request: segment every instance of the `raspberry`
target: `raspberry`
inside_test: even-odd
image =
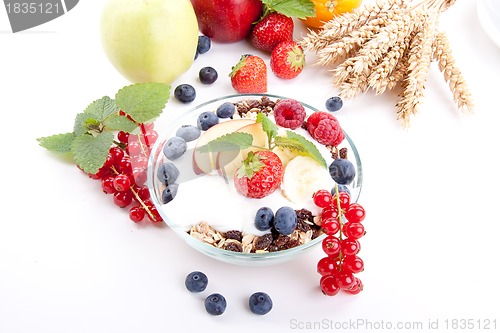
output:
[[[308,118],[306,123],[306,127],[310,135],[321,144],[332,146],[337,146],[344,140],[345,136],[336,117],[326,112],[319,111],[314,113]]]
[[[285,99],[277,102],[274,109],[274,114],[275,120],[278,125],[286,128],[295,129],[301,127],[304,121],[306,114],[304,107],[301,103],[293,99]]]

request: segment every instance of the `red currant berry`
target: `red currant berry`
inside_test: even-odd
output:
[[[338,219],[339,214],[336,206],[329,206],[331,207],[324,208],[321,213],[321,218],[323,221],[330,218]]]
[[[101,187],[104,193],[109,194],[114,194],[116,191],[113,183],[114,181],[114,177],[112,176],[106,178],[101,181]]]
[[[323,293],[324,294],[328,296],[333,296],[339,293],[340,289],[338,285],[337,284],[335,276],[331,275],[327,275],[329,276],[322,276],[320,280],[320,286]]]
[[[153,146],[156,141],[158,137],[158,133],[156,131],[152,130],[153,131],[149,131],[144,134],[144,140],[147,146]]]
[[[338,237],[331,235],[329,235],[323,240],[322,245],[323,251],[329,256],[335,258],[339,255],[341,250],[340,241]]]
[[[113,182],[114,188],[115,186],[116,191],[123,192],[129,190],[132,184],[130,177],[124,174],[119,174],[114,178]]]
[[[146,182],[147,178],[147,172],[145,168],[134,168],[132,172],[133,179],[136,184],[140,186],[144,186]]]
[[[140,145],[139,141],[135,140],[136,141],[129,141],[128,145],[127,146],[128,152],[130,156],[138,156],[141,152],[141,148],[142,150],[141,143]]]
[[[317,270],[319,274],[323,276],[328,275],[335,275],[339,272],[339,268],[338,261],[334,258],[328,256],[319,260],[318,264],[317,265]]]
[[[148,217],[151,221],[156,223],[164,221],[160,215],[158,210],[153,206],[154,207],[149,207],[150,213],[151,211],[152,216],[151,217],[148,213]]]
[[[126,144],[129,142],[129,133],[123,131],[119,131],[117,135],[117,138],[119,142]]]
[[[117,164],[118,163],[122,160],[124,156],[124,152],[121,148],[117,147],[111,147],[108,156],[110,156],[112,158],[113,162],[113,164]]]
[[[351,288],[355,285],[356,281],[354,275],[351,273],[342,271],[336,276],[337,280],[337,283],[340,289],[345,290],[347,290]]]
[[[113,200],[116,205],[121,208],[124,208],[131,204],[131,203],[133,199],[133,194],[129,191],[126,191],[122,192],[116,192],[114,195]]]
[[[129,217],[132,221],[137,223],[142,221],[143,220],[144,220],[146,212],[145,211],[143,207],[137,206],[133,206],[135,207],[130,208],[129,213]]]
[[[122,174],[126,174],[129,175],[132,173],[132,164],[129,157],[125,157],[121,159],[117,165],[118,172]]]
[[[350,204],[350,197],[348,193],[346,192],[339,192],[339,193],[334,195],[333,198],[333,205],[337,208],[340,201],[340,206],[343,211],[346,211],[348,208]]]
[[[340,229],[340,224],[337,218],[328,218],[324,220],[322,220],[321,228],[322,227],[326,234],[330,235],[334,235],[338,233]]]
[[[330,192],[331,191],[324,190],[320,190],[313,194],[313,201],[315,205],[321,208],[325,208],[329,207],[332,203],[333,198]]]
[[[136,157],[131,159],[133,168],[143,168],[143,169],[147,168],[149,160],[146,156],[142,155],[140,155]]]
[[[146,187],[144,187],[134,186],[134,189],[140,199],[146,204],[146,202],[150,203],[150,193],[148,188]],[[148,204],[151,205],[153,204]]]
[[[361,223],[355,222],[348,222],[343,225],[342,231],[346,237],[351,238],[358,239],[364,236],[365,235],[365,231],[364,227]]]
[[[350,237],[343,239],[341,242],[341,250],[343,254],[348,256],[351,255],[355,255],[359,253],[360,249],[360,244],[358,240],[357,239],[349,238]]]
[[[355,255],[351,255],[353,256],[346,256],[344,257],[341,265],[342,271],[345,271],[353,273],[359,273],[363,271],[364,269],[364,263],[362,259]]]
[[[345,216],[348,221],[353,222],[362,222],[364,219],[366,214],[364,209],[360,204],[356,203],[352,203],[349,207],[345,213]]]
[[[362,282],[359,278],[355,277],[354,276],[355,281],[354,285],[349,289],[344,291],[347,292],[349,294],[355,295],[360,293],[363,290],[364,286]]]

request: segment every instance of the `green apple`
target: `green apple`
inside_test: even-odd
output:
[[[190,68],[194,60],[198,41],[199,30],[196,16],[190,0],[107,0],[101,16],[101,35],[104,51],[110,61],[121,74],[131,82],[161,82],[169,84]]]

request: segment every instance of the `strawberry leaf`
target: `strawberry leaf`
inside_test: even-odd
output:
[[[109,116],[119,112],[118,108],[112,99],[107,96],[105,96],[93,102],[84,110],[84,114],[87,118],[91,118],[99,122],[101,122]]]
[[[286,131],[287,137],[276,137],[274,141],[275,145],[279,147],[287,148],[296,150],[301,153],[301,155],[310,157],[317,161],[320,165],[326,168],[327,164],[321,153],[315,145],[304,137],[292,131]]]
[[[99,169],[103,166],[108,155],[109,150],[113,144],[114,136],[113,132],[104,132],[95,136],[87,134],[85,134],[75,137],[71,145],[71,151],[75,161],[85,172],[93,174],[97,173]]]
[[[277,136],[278,132],[278,128],[275,124],[275,123],[270,120],[266,115],[262,113],[258,113],[256,120],[257,123],[261,123],[263,131],[267,134],[269,145],[270,148],[271,144],[271,143],[273,139]]]
[[[197,148],[198,151],[203,152],[212,152],[233,151],[237,151],[251,147],[253,142],[253,135],[246,133],[234,132],[222,136],[208,142],[207,144]]]
[[[277,12],[289,17],[296,17],[302,19],[316,15],[314,3],[309,0],[261,0],[262,2],[269,12]]]
[[[74,133],[66,133],[64,134],[59,134],[46,137],[38,138],[37,140],[40,146],[52,152],[59,153],[67,153],[71,152],[71,146],[75,137]]]
[[[105,120],[103,124],[109,130],[123,131],[127,133],[131,133],[135,130],[139,128],[138,127],[136,123],[125,116],[122,116],[114,114],[116,115],[111,115],[107,118]]]
[[[170,96],[170,86],[166,84],[153,82],[147,83],[138,83],[127,86],[119,90],[115,97],[116,105],[122,110],[139,123],[143,123],[148,122],[158,117],[162,112]]]

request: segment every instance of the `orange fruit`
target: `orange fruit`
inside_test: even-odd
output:
[[[310,28],[322,28],[325,22],[331,20],[334,16],[349,12],[361,5],[362,0],[310,0],[315,4],[316,17],[308,17],[302,21]]]

